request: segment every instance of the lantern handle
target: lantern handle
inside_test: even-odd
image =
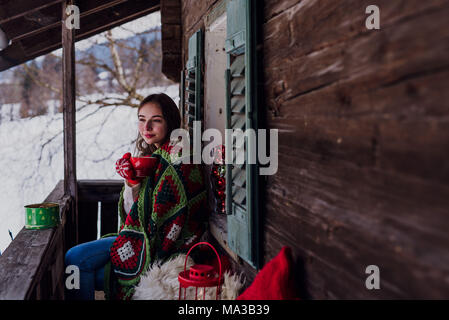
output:
[[[186,268],[188,257],[191,251],[197,246],[202,245],[206,245],[210,247],[215,253],[217,257],[217,259],[219,263],[219,279],[218,283],[220,284],[221,283],[222,269],[221,260],[216,250],[210,243],[206,242],[198,242],[198,243],[192,246],[189,250],[186,257],[185,261],[184,270],[185,273],[186,269]]]

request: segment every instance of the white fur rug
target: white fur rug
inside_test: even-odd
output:
[[[142,277],[139,284],[136,288],[135,292],[133,296],[133,300],[177,300],[179,297],[179,287],[178,274],[184,270],[184,266],[186,255],[182,254],[162,264],[155,263]],[[241,275],[232,275],[226,271],[223,276],[224,284],[223,282],[220,300],[235,300],[239,294],[244,282]],[[211,288],[206,288],[206,300],[215,300],[216,296],[216,287]],[[193,300],[195,297],[195,289],[190,287],[187,291],[186,296],[186,300]],[[198,289],[198,299],[203,299],[203,288]],[[189,257],[186,269],[193,265],[193,260]],[[182,299],[184,294],[184,289],[182,289]]]

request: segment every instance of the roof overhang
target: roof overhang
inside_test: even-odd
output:
[[[66,0],[0,0],[0,27],[11,41],[10,45],[0,52],[0,72],[62,47],[61,33],[62,27],[62,3]],[[160,0],[78,0],[74,2],[80,8],[80,29],[75,29],[75,41],[79,41],[112,28],[154,12],[160,10]]]

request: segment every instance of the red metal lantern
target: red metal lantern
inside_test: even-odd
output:
[[[203,288],[203,301],[205,298],[206,288],[211,287],[216,287],[216,299],[218,300],[220,296],[221,290],[221,286],[223,282],[222,275],[222,267],[220,258],[216,250],[212,245],[207,242],[199,242],[190,248],[188,252],[185,260],[184,271],[180,272],[178,276],[178,280],[180,284],[179,291],[179,300],[181,300],[181,289],[184,288],[184,301],[186,298],[186,292],[188,287],[195,287],[195,300],[197,300],[198,294],[198,288]],[[190,253],[195,247],[200,245],[206,245],[210,247],[215,253],[217,257],[219,265],[219,271],[215,270],[213,266],[207,265],[193,265],[190,269],[186,270],[187,261]]]

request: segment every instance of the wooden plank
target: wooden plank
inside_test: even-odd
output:
[[[245,99],[244,97],[234,96],[231,100],[231,109],[233,113],[244,113],[245,111]]]
[[[55,250],[54,262],[51,266],[51,272],[52,294],[51,299],[54,300],[56,299],[61,301],[64,297],[65,279],[65,266],[64,262],[65,252],[63,244],[63,231],[55,238],[57,242],[57,247]]]
[[[237,166],[233,166],[235,167],[232,170],[232,177],[233,183],[237,185],[242,188],[243,188],[246,182],[246,170],[238,167]]]
[[[282,245],[288,244],[293,247],[295,252],[307,260],[310,255],[314,261],[321,260],[324,266],[316,269],[315,263],[307,261],[306,265],[310,282],[319,281],[323,286],[319,289],[328,291],[328,296],[316,288],[310,288],[313,298],[384,298],[425,297],[429,298],[444,297],[449,294],[447,286],[440,281],[449,275],[446,249],[449,244],[449,238],[446,232],[448,226],[445,220],[449,198],[448,186],[437,186],[431,183],[372,169],[361,170],[344,162],[336,160],[322,162],[319,155],[290,149],[290,152],[280,152],[280,162],[285,164],[276,175],[269,178],[265,226],[267,261],[273,257]],[[381,267],[382,290],[363,290],[366,265],[375,264]],[[294,162],[285,162],[285,158],[291,158]]]
[[[440,280],[448,277],[446,249],[448,245],[447,231],[447,167],[446,163],[449,137],[447,122],[447,106],[448,94],[444,87],[449,77],[447,66],[447,1],[419,2],[381,1],[381,30],[372,33],[364,28],[363,2],[334,3],[302,0],[296,1],[266,2],[266,21],[264,28],[265,93],[273,116],[269,120],[269,127],[279,129],[279,170],[276,175],[268,177],[268,193],[263,204],[266,208],[264,238],[265,262],[274,257],[283,245],[291,245],[297,260],[298,275],[302,280],[309,297],[319,299],[444,298],[449,295],[446,284]],[[379,264],[381,275],[381,290],[366,290],[364,286],[366,265]]]
[[[181,1],[179,0],[162,0],[161,3],[161,9],[160,7],[161,14],[161,18],[162,30],[164,30],[165,26],[173,25],[177,25],[180,26],[181,24]],[[181,40],[181,38],[178,39]]]
[[[232,187],[232,191],[233,199],[236,203],[246,208],[246,196],[247,192],[246,188],[242,188],[237,185],[233,185]]]
[[[448,177],[447,154],[449,137],[447,114],[448,91],[445,87],[448,77],[448,3],[442,0],[381,1],[377,4],[381,9],[381,31],[368,31],[365,27],[365,9],[369,2],[352,0],[332,3],[324,0],[264,1],[264,60],[265,94],[273,117],[269,117],[267,127],[279,129],[279,171],[268,178],[268,191],[259,204],[267,213],[263,216],[265,263],[274,257],[283,245],[292,246],[296,261],[295,274],[300,278],[308,297],[325,299],[352,298],[370,299],[385,298],[447,298],[447,284],[440,279],[448,279],[447,238]],[[189,35],[200,26],[205,15],[213,5],[206,2],[182,1],[182,12],[185,49]],[[366,290],[364,283],[366,277],[365,266],[377,263],[381,269],[381,290]]]
[[[98,210],[98,201],[86,201],[79,196],[78,210],[79,218],[80,229],[79,238],[79,243],[84,243],[90,241],[97,240],[97,232]]]
[[[238,77],[231,80],[231,94],[234,96],[238,95],[239,96],[245,95],[245,78],[242,78]]]
[[[2,28],[12,42],[16,42],[28,37],[34,36],[44,31],[60,27],[61,23],[61,15],[62,1],[60,2],[55,2],[55,4],[37,11],[33,10],[22,17],[3,23]]]
[[[246,119],[244,115],[240,114],[233,114],[232,117],[232,124],[231,122],[232,128],[233,130],[240,129],[244,131],[246,126]]]
[[[211,214],[209,220],[209,227],[210,233],[231,258],[236,261],[239,261],[238,255],[233,252],[229,247],[227,243],[227,220],[225,214]]]
[[[76,37],[76,41],[83,39],[112,28],[113,27],[138,18],[155,11],[159,8],[159,1],[153,0],[151,2],[147,2],[140,0],[134,0],[135,4],[124,3],[87,16],[81,16],[80,21],[81,28],[75,31]],[[52,28],[44,30],[38,36],[30,37],[23,39],[22,43],[28,55],[32,55],[44,51],[48,48],[61,47],[60,32],[60,27],[56,26]]]
[[[32,13],[55,5],[64,1],[65,0],[18,0],[14,1],[5,1],[1,2],[0,11],[0,26],[10,21],[15,20],[24,16]]]
[[[185,118],[185,114],[187,113],[185,109],[185,91],[186,87],[185,82],[185,70],[181,70],[180,73],[179,95],[180,99],[179,100],[178,108],[180,112],[181,122],[180,128],[185,128],[185,122],[186,122]]]
[[[95,1],[90,0],[88,1],[84,1],[77,3],[77,4],[80,9],[80,16],[82,17],[97,13],[104,10],[109,9],[120,4],[128,3],[126,4],[131,5],[129,0],[93,0]]]
[[[8,47],[1,51],[0,58],[0,71],[1,71],[5,70],[14,65],[20,64],[21,62],[26,60],[27,58],[25,51],[23,49],[22,45],[19,43],[12,43],[12,44],[8,46]]]
[[[54,232],[54,228],[42,230],[27,230],[23,228],[17,235],[13,242],[7,248],[0,258],[0,300],[24,300],[27,292],[33,281],[36,272],[39,266],[47,246]]]
[[[316,52],[326,47],[346,42],[352,38],[373,33],[365,28],[365,20],[367,16],[365,12],[366,7],[371,4],[368,0],[349,0],[342,2],[329,2],[325,0],[304,0],[292,5],[294,1],[290,1],[290,7],[266,22],[264,26],[264,41],[267,45],[264,45],[264,62],[270,64],[273,59],[285,58],[286,60]],[[448,5],[446,0],[431,0],[423,2],[418,0],[400,1],[379,0],[375,3],[381,9],[381,29],[376,33],[385,34],[386,29],[420,15],[424,15],[430,12],[438,11]],[[273,1],[266,5],[272,7],[277,6]],[[275,41],[277,45],[269,45],[270,41]],[[423,25],[427,27],[432,24],[427,23]],[[385,40],[390,38],[386,36]]]
[[[243,54],[236,56],[230,68],[232,77],[241,77],[245,75],[244,70],[245,72],[245,55]]]
[[[55,4],[36,10],[32,7],[29,6],[30,10],[25,16],[21,16],[14,19],[8,19],[0,23],[8,37],[10,39],[14,42],[29,37],[37,35],[47,30],[56,29],[60,28],[61,22],[61,6],[63,1],[51,1]],[[127,0],[95,0],[93,1],[84,1],[76,4],[78,5],[80,12],[80,18],[82,19],[93,14],[97,14],[101,11],[111,8],[117,5],[129,1]]]
[[[277,248],[268,250],[272,257],[281,246],[288,243],[294,247],[296,253],[307,252],[302,255],[323,263],[319,269],[317,263],[307,265],[311,293],[314,298],[416,298],[445,297],[448,293],[441,285],[440,279],[447,277],[446,261],[439,260],[448,244],[447,238],[441,238],[448,226],[445,222],[449,195],[445,186],[379,169],[366,176],[367,168],[361,169],[347,161],[339,161],[330,153],[324,159],[320,152],[313,152],[313,160],[300,161],[312,157],[300,149],[308,146],[293,145],[288,137],[280,147],[280,169],[274,178],[279,182],[269,188],[265,234],[269,243]],[[363,278],[363,264],[368,265],[374,262],[388,273],[383,279],[382,292],[371,292],[357,289]],[[439,157],[429,155],[427,164],[435,164]],[[427,141],[440,144],[429,135]],[[404,144],[397,141],[395,145],[403,148]],[[424,279],[421,273],[429,274],[429,278]],[[409,167],[409,161],[400,163]],[[413,132],[410,128],[415,126],[411,126],[404,131]],[[287,152],[293,155],[286,159]],[[406,274],[401,273],[407,268]],[[423,149],[418,145],[417,150]]]
[[[323,160],[335,158],[351,162],[359,166],[381,167],[388,170],[442,182],[449,182],[449,173],[446,162],[449,137],[446,114],[449,110],[443,102],[449,100],[449,93],[444,88],[446,80],[449,76],[449,70],[410,79],[392,86],[381,86],[375,89],[352,91],[349,84],[343,88],[339,85],[331,86],[325,89],[287,101],[282,106],[283,117],[269,122],[271,126],[280,128],[279,145],[288,145],[321,154]],[[345,101],[351,100],[351,105],[345,108]],[[345,100],[340,98],[345,91]]]
[[[25,297],[26,300],[35,299],[63,299],[64,295],[64,291],[60,287],[62,286],[64,274],[64,254],[66,251],[65,232],[66,226],[64,218],[71,209],[71,198],[63,194],[63,180],[58,185],[45,201],[54,202],[59,203],[60,207],[61,224],[54,228],[54,232],[41,259],[39,267],[34,276],[33,281]]]
[[[78,201],[77,190],[76,167],[76,111],[75,107],[76,101],[75,58],[74,29],[70,29],[66,28],[65,24],[62,24],[62,44],[63,48],[62,59],[63,82],[62,86],[63,90],[63,124],[64,130],[63,134],[64,148],[64,193],[72,197],[73,203],[72,220],[74,229],[74,241],[78,244],[78,230],[79,226],[78,219]],[[62,13],[63,20],[66,20],[66,5],[73,5],[73,0],[68,0],[63,4]]]
[[[106,201],[106,202],[117,201],[118,203],[119,195],[124,185],[123,180],[78,180],[78,192],[79,198],[85,201],[96,202],[101,201],[99,202]]]
[[[97,233],[97,220],[98,218],[95,210],[97,210],[97,203],[101,201],[101,220],[100,235],[117,232],[118,218],[118,202],[120,193],[123,187],[123,180],[79,180],[78,182],[79,198],[82,203],[86,203],[88,207],[83,214],[89,213],[84,219],[90,220],[83,225],[87,225],[88,222],[90,226],[90,234],[89,238],[93,238],[93,226],[95,226],[95,234],[93,239],[96,239]]]
[[[202,23],[202,19],[206,12],[210,11],[211,7],[217,0],[205,0],[201,1],[191,0],[184,0],[181,5],[182,7],[182,21],[183,29],[185,34],[183,39],[187,39],[199,28],[198,24]],[[184,48],[188,48],[185,45]]]
[[[445,17],[448,13],[447,6],[438,11],[416,16],[404,25],[399,24],[383,28],[378,32],[352,38],[320,49],[312,55],[296,54],[298,50],[294,50],[288,60],[278,57],[266,61],[266,85],[273,87],[266,93],[271,107],[278,103],[303,94],[307,94],[336,83],[343,84],[349,84],[357,90],[374,88],[381,84],[393,83],[405,77],[427,72],[447,66],[447,44],[440,39],[448,36]],[[410,29],[416,29],[417,33],[411,33]],[[434,22],[431,24],[425,23],[430,20]],[[410,52],[415,52],[411,56]]]
[[[440,39],[449,37],[446,19],[449,9],[446,5],[441,10],[416,16],[405,24],[392,27],[375,34],[374,33],[323,49],[311,56],[305,56],[283,62],[278,60],[267,67],[265,89],[270,106],[275,116],[269,120],[270,126],[280,129],[285,139],[292,138],[294,144],[303,144],[305,148],[319,152],[326,158],[334,156],[351,161],[361,166],[372,166],[381,165],[386,169],[448,182],[449,176],[442,152],[447,144],[447,134],[444,115],[448,112],[447,105],[441,103],[447,99],[447,91],[443,88],[447,77],[447,42]],[[269,74],[283,74],[277,80]],[[421,128],[419,135],[412,127]],[[404,163],[405,158],[414,160]],[[388,148],[388,154],[381,152]],[[430,18],[434,23],[426,23]]]
[[[169,79],[175,82],[179,81],[179,80],[178,76],[182,69],[182,55],[180,54],[175,54],[171,52],[163,52],[162,59],[162,67],[161,72]],[[178,74],[175,73],[178,71]]]
[[[165,25],[161,28],[162,48],[163,53],[171,53],[180,54],[181,50],[181,38],[182,34],[180,25]]]
[[[136,2],[133,6],[128,3],[121,4],[116,7],[109,8],[87,16],[82,16],[80,23],[83,27],[75,32],[76,41],[79,41],[117,26],[159,10],[159,0],[153,0],[150,2],[142,0],[132,0]],[[9,47],[0,53],[0,71],[2,71],[55,50],[61,48],[61,27],[57,26],[53,28],[44,30],[40,33],[30,37],[21,40],[20,43],[26,55],[15,55],[10,51]],[[19,43],[13,43],[10,47],[14,48],[15,53],[18,49]]]
[[[47,251],[56,230],[63,227],[59,226],[58,228],[54,228],[39,230],[28,230],[24,228],[20,231],[14,240],[7,248],[0,258],[0,300],[23,300],[32,294],[33,289],[40,280],[39,271],[42,265],[41,262]],[[66,203],[63,199],[64,192],[62,180],[44,201],[59,202],[61,211],[65,211]]]
[[[265,1],[264,4],[264,22],[272,19],[276,16],[285,12],[290,8],[298,4],[302,0],[285,0],[281,1]]]
[[[114,202],[102,202],[101,205],[101,236],[102,236],[109,233],[117,233],[118,229],[118,201]]]

